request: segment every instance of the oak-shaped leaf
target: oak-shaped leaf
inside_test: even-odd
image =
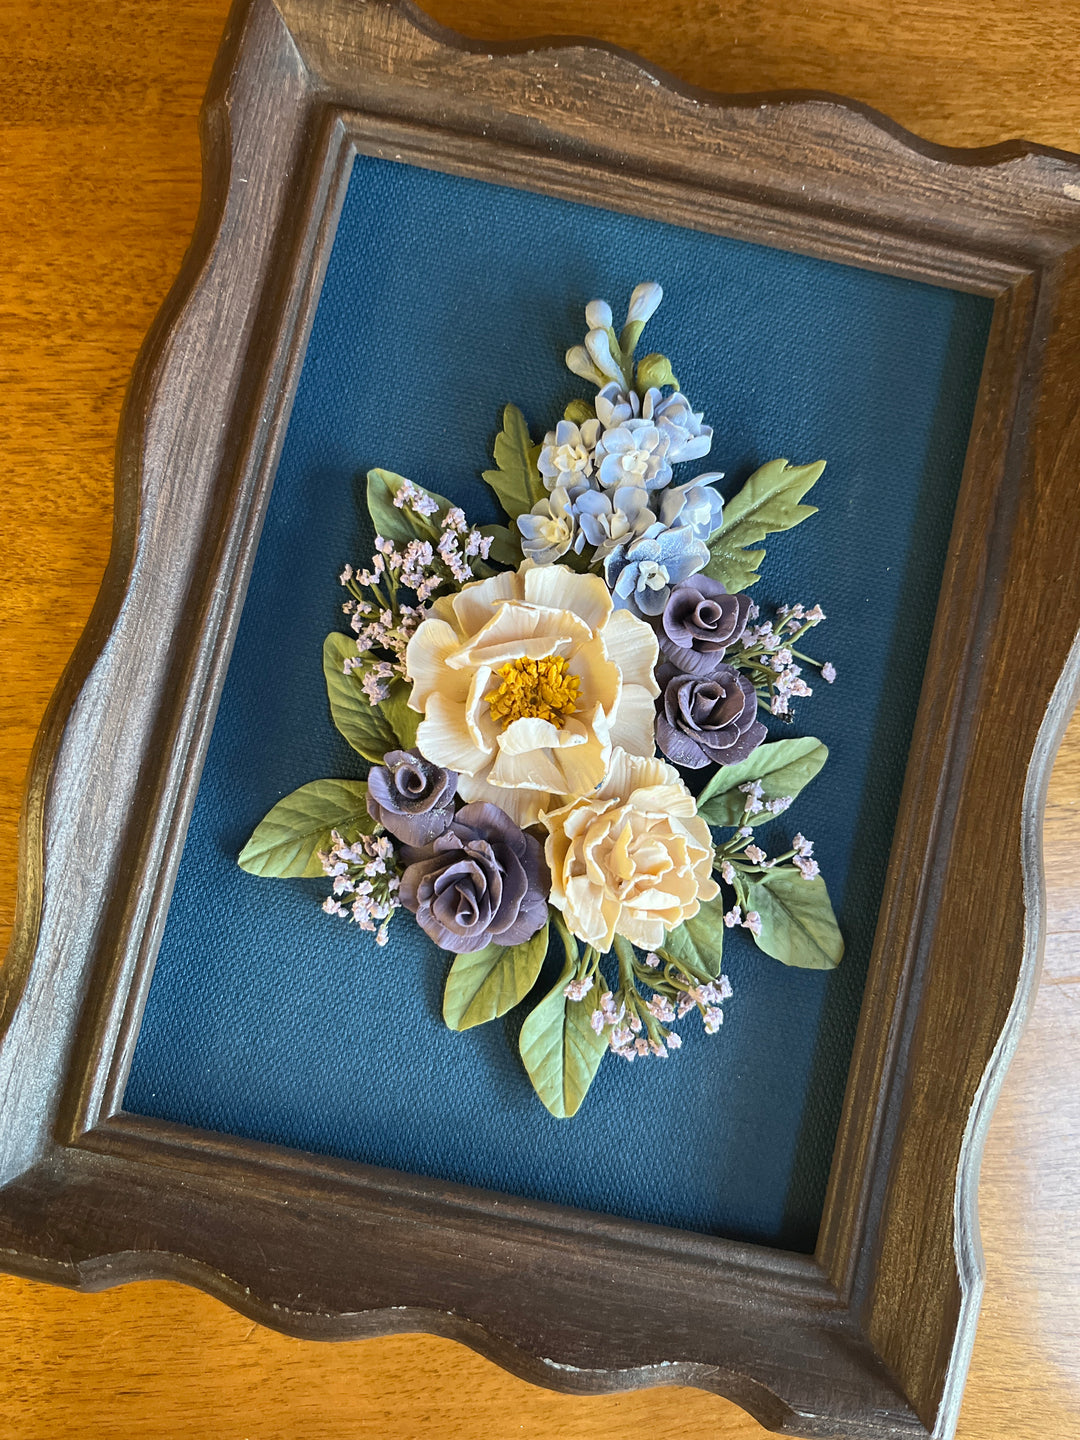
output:
[[[368,813],[366,781],[325,779],[311,782],[288,794],[272,808],[257,827],[240,854],[238,863],[246,871],[258,876],[284,878],[310,878],[324,874],[317,852],[330,850],[331,831],[335,830],[351,844],[361,835],[373,833],[375,822]]]
[[[536,983],[547,953],[549,931],[546,923],[532,938],[518,945],[504,946],[493,943],[479,951],[457,955],[447,978],[443,1001],[443,1017],[450,1030],[461,1031],[485,1023],[506,1013],[526,996]]]
[[[739,787],[759,780],[762,786],[762,800],[767,801],[787,797],[794,799],[819,772],[828,757],[828,748],[816,737],[801,737],[762,744],[746,760],[734,765],[718,767],[700,794],[697,803],[698,814],[714,827],[735,826],[743,823],[760,824],[773,819],[772,813],[763,809],[743,820],[746,795]]]
[[[547,492],[536,465],[542,447],[533,445],[522,413],[515,405],[506,404],[503,414],[503,425],[494,442],[495,469],[483,471],[483,478],[494,492],[506,514],[513,520],[530,509]]]
[[[778,867],[746,885],[744,905],[748,911],[757,911],[761,921],[761,933],[754,936],[756,945],[767,954],[787,965],[800,968],[828,970],[836,967],[842,958],[844,945],[824,880],[820,875],[805,881],[794,868]]]
[[[758,569],[765,555],[765,550],[750,550],[746,547],[759,544],[767,535],[792,528],[816,512],[816,507],[799,503],[824,470],[825,461],[794,467],[784,458],[767,463],[752,474],[743,487],[724,507],[722,524],[709,539],[710,559],[703,573],[719,581],[732,593],[745,590],[759,579]]]

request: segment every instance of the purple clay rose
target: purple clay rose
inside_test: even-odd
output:
[[[721,663],[707,676],[684,673],[668,662],[661,662],[655,671],[660,690],[656,736],[660,750],[677,765],[697,769],[712,764],[736,764],[746,759],[767,737],[766,726],[757,719],[757,697],[752,683],[729,665]]]
[[[522,831],[501,809],[487,801],[462,806],[447,829],[422,856],[410,863],[401,878],[399,894],[402,904],[415,915],[419,924],[439,947],[458,954],[474,952],[493,942],[503,945],[520,944],[535,935],[547,917],[549,875],[538,840]]]
[[[661,655],[683,672],[703,676],[711,674],[722,660],[725,650],[740,641],[745,631],[752,602],[746,594],[729,594],[723,583],[697,573],[673,586],[656,627]]]
[[[367,807],[370,815],[400,842],[411,847],[425,847],[446,831],[454,816],[453,804],[457,786],[457,774],[432,764],[414,749],[407,751],[392,751],[385,754],[383,765],[371,768],[368,777]]]

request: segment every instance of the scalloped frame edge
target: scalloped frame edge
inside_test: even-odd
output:
[[[231,16],[203,111],[204,195],[192,247],[137,361],[119,432],[113,550],[98,601],[37,738],[23,815],[16,931],[0,979],[0,1264],[12,1272],[91,1290],[149,1276],[184,1278],[261,1322],[293,1334],[331,1338],[423,1330],[460,1340],[528,1380],[581,1394],[669,1383],[698,1385],[734,1399],[769,1428],[806,1436],[952,1435],[983,1285],[975,1197],[983,1135],[1037,975],[1043,930],[1040,836],[1046,781],[1080,678],[1080,527],[1054,523],[1073,495],[1080,451],[1074,392],[1080,367],[1080,161],[1024,142],[958,152],[921,141],[861,105],[816,93],[712,97],[612,48],[570,39],[494,47],[460,39],[395,0],[240,0]],[[434,1182],[125,1115],[120,1102],[165,913],[351,160],[357,151],[538,190],[994,296],[994,318],[817,1251],[808,1258]],[[978,856],[991,843],[1016,856],[1015,878],[1002,881]],[[1007,694],[997,679],[1025,661],[1023,694]],[[171,643],[143,644],[151,620]]]

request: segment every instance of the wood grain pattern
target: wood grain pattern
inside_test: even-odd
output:
[[[28,453],[32,458],[32,464],[41,464],[43,460],[52,467],[55,463],[54,454],[64,455],[63,442],[58,446],[51,442],[49,448],[43,450],[40,437],[44,434],[48,434],[51,440],[57,424],[54,418],[56,406],[50,390],[46,384],[42,391],[44,403],[40,405],[36,414],[31,413],[26,428],[22,433],[27,435]],[[36,554],[47,558],[48,567],[60,567],[64,563],[62,554],[58,558],[58,552],[49,550],[48,545],[51,536],[57,528],[57,522],[55,516],[50,513],[47,523],[43,523],[43,518],[40,513],[40,503],[37,498],[32,477],[28,482],[28,490],[30,497],[29,503],[25,503],[26,515],[26,522],[32,534],[35,523],[39,528],[37,533],[41,536],[36,547]],[[127,269],[122,254],[119,262],[114,264],[114,272],[111,278],[111,282],[107,279],[101,292],[101,310],[98,324],[107,325],[111,299],[111,288],[119,285],[121,289],[127,276]],[[65,605],[71,605],[72,588],[71,574],[75,571],[75,583],[77,587],[77,576],[78,562],[81,557],[77,556],[73,560],[68,560],[68,571],[62,571],[64,577],[63,582],[52,593],[56,595],[57,609],[61,611],[60,625],[63,624],[62,612]],[[54,315],[54,324],[58,321],[61,326],[66,319],[69,325],[78,323],[80,313],[85,313],[80,309],[84,303],[82,298],[85,291],[85,281],[82,285],[76,285],[72,287],[70,297],[71,310],[67,318],[61,310],[60,315]],[[674,1404],[675,1396],[666,1394],[653,1399],[653,1409],[640,1409],[632,1413],[644,1417],[661,1412],[668,1416],[673,1413],[669,1406]],[[109,89],[108,76],[102,83],[100,71],[95,71],[93,67],[84,67],[84,71],[92,77],[89,83],[102,85],[106,95],[106,102],[103,107],[103,114],[108,112],[108,98],[122,89],[118,80],[113,86],[112,90]],[[1067,1409],[1059,1408],[1051,1427],[1050,1422],[1051,1418],[1048,1414],[1048,1426],[1050,1433],[1061,1434],[1068,1434],[1069,1415]],[[88,452],[76,443],[71,443],[71,450],[66,452],[73,471],[77,474],[77,466],[81,460]],[[102,426],[98,439],[99,446],[102,446],[101,435],[106,436],[103,451],[108,449],[111,445],[111,437],[115,424],[115,412],[110,417],[112,422],[108,427]],[[11,311],[18,315],[23,293],[18,287],[19,276],[16,276],[13,286],[13,302],[11,306]],[[28,653],[39,653],[35,651],[28,652],[25,648],[16,648],[13,653],[15,662],[12,668],[22,674],[24,663],[23,657]],[[617,38],[623,43],[630,43],[650,53],[650,46],[640,40],[627,36],[625,30],[613,38]],[[84,231],[77,229],[73,227],[67,237],[69,244],[78,244],[81,253],[84,241]],[[83,384],[92,385],[96,382],[97,374],[97,367],[92,360],[83,376]],[[48,655],[48,643],[55,637],[51,634],[52,624],[42,627],[39,623],[39,628],[45,632],[41,637],[44,653]],[[117,232],[123,235],[126,240],[130,232],[130,221],[126,214],[118,224],[115,220]],[[438,1355],[440,1352],[438,1348],[440,1342],[418,1342],[420,1346],[420,1353],[432,1353]],[[170,263],[163,267],[162,289],[176,266],[177,255],[173,256]],[[720,1403],[709,1399],[707,1414],[711,1416],[726,1413]],[[623,1426],[626,1411],[621,1414],[617,1409],[604,1413],[610,1415],[613,1425]],[[578,29],[585,28],[595,31],[598,27],[590,22],[587,26],[581,24],[581,12],[579,8],[574,17],[576,22],[574,28]],[[134,334],[132,342],[132,349],[141,335],[149,316],[134,327]],[[85,1305],[97,1305],[119,1297],[99,1297],[94,1300],[85,1299],[81,1302]],[[45,573],[37,580],[37,584],[43,587],[47,587],[53,579],[52,573]],[[37,176],[32,172],[33,156],[31,151],[27,164],[28,180],[32,184]],[[137,304],[139,295],[138,282],[139,277],[135,276],[133,280],[132,287],[133,304]],[[98,53],[101,47],[100,42],[101,37],[98,37],[99,44],[95,46],[87,45],[85,52],[87,58]],[[65,174],[59,181],[54,181],[61,193],[71,177]],[[651,28],[658,37],[663,38],[660,33],[665,27],[656,25],[656,17],[653,15]],[[762,85],[778,83],[772,78],[759,77],[755,89]],[[36,605],[40,603],[41,591],[35,589],[29,605]],[[55,1424],[51,1429],[47,1428],[47,1416],[42,1421],[43,1427],[40,1433],[57,1433]],[[290,1423],[296,1427],[300,1422],[303,1411],[295,1411]],[[100,96],[89,96],[90,103],[86,108],[92,113],[95,100],[100,104]],[[180,239],[187,235],[190,228],[190,216],[188,222],[179,232]],[[107,234],[102,237],[101,244],[103,249],[107,250],[111,237]],[[36,360],[29,365],[29,373],[33,376],[37,376]],[[365,1432],[358,1429],[355,1433],[388,1433],[385,1429],[378,1431],[372,1428]],[[842,89],[853,90],[857,87],[839,82],[835,82]],[[1011,1428],[1007,1430],[1003,1429],[999,1432],[986,1431],[985,1434],[1003,1433],[1018,1433]],[[413,1433],[408,1428],[409,1420],[405,1419],[400,1422],[407,1427],[400,1433]],[[534,28],[536,23],[536,16],[531,16],[527,28]],[[197,92],[201,92],[204,76],[200,78],[195,88]],[[12,136],[14,126],[8,125],[5,131],[5,135]],[[75,535],[75,543],[71,545],[73,551],[81,538],[76,530]],[[161,1431],[162,1434],[181,1433],[174,1428]],[[105,476],[107,481],[108,471],[107,457],[102,472]],[[45,681],[42,688],[42,696],[46,692],[51,682]],[[62,366],[64,357],[60,356],[52,362]],[[38,159],[45,155],[47,147],[42,147],[38,154]],[[562,1412],[552,1409],[546,1412],[550,1417]],[[345,1433],[339,1428],[335,1430],[327,1429],[326,1433]],[[612,1402],[588,1402],[595,1407]],[[544,1404],[549,1404],[554,1397],[542,1397]],[[121,199],[122,192],[117,184],[117,200]],[[120,1430],[111,1432],[102,1428],[101,1433],[124,1433]],[[118,391],[123,379],[123,371],[116,386]],[[133,163],[139,151],[136,146],[132,156]],[[57,670],[64,657],[62,650],[57,665]],[[468,1433],[464,1430],[458,1431],[449,1430],[445,1433]],[[714,85],[723,82],[714,78],[709,81]],[[93,336],[85,341],[89,346],[94,343]],[[35,670],[32,683],[36,683],[39,677]],[[107,483],[99,493],[107,495]],[[486,1433],[500,1433],[498,1429],[489,1429]],[[580,1433],[605,1433],[599,1429],[593,1432],[581,1431]],[[697,1401],[707,1401],[708,1397],[698,1396]],[[73,1297],[58,1297],[70,1303]],[[44,295],[43,299],[47,305],[51,297]],[[1067,958],[1064,962],[1066,971],[1070,970]],[[28,555],[27,560],[28,566],[32,564],[32,557]],[[287,1428],[280,1433],[296,1433]],[[214,37],[210,36],[210,50],[213,46]],[[1054,138],[1036,134],[1035,138]],[[50,479],[55,475],[55,470],[50,469]],[[556,28],[556,22],[544,28]],[[807,83],[806,77],[801,77],[800,83]],[[62,474],[56,483],[62,483],[64,478]],[[81,620],[76,622],[72,629],[77,629]],[[69,637],[68,645],[69,649],[74,636]],[[1046,1090],[1044,1085],[1039,1092],[1045,1095]],[[1011,127],[1012,134],[1021,127]],[[599,1415],[601,1411],[594,1409],[591,1413]],[[419,1421],[414,1419],[414,1423],[419,1431]],[[397,1342],[378,1342],[382,1344],[390,1345]],[[130,365],[131,353],[127,357],[127,365]],[[55,615],[50,617],[51,622],[55,625]],[[32,285],[28,290],[32,296],[34,292]],[[1067,947],[1062,951],[1063,955],[1069,953]],[[399,1411],[399,1417],[405,1415],[406,1411]],[[116,344],[114,331],[111,343]],[[478,1366],[479,1362],[471,1361],[474,1367]],[[87,21],[83,20],[79,22],[85,27]],[[16,148],[9,138],[13,152]],[[452,15],[440,18],[455,19]],[[56,1292],[47,1292],[50,1296],[55,1296]],[[62,81],[57,87],[58,92],[62,87]],[[560,1433],[578,1433],[568,1430]],[[3,114],[7,123],[7,110]],[[32,258],[26,263],[33,265]],[[42,347],[48,356],[47,347]],[[101,546],[101,553],[103,556],[104,546]],[[74,25],[73,29],[77,30],[79,25]],[[575,1405],[581,1402],[567,1402]],[[151,26],[151,38],[153,38],[153,30]],[[1067,139],[1061,143],[1070,143]],[[329,1363],[320,1360],[320,1364]],[[319,1421],[317,1419],[313,1422],[317,1425]],[[514,1433],[508,1429],[505,1433]],[[33,573],[32,568],[30,572],[33,580]],[[34,238],[31,234],[31,245]],[[16,99],[18,95],[18,89],[16,89]],[[1063,1113],[1059,1109],[1058,1116]],[[749,1429],[744,1433],[752,1433]],[[1053,864],[1053,859],[1051,854],[1051,864]],[[1061,1206],[1062,1211],[1067,1207]],[[423,1350],[426,1345],[428,1351]],[[192,113],[195,108],[192,104]],[[17,518],[21,519],[16,511]],[[1075,1407],[1072,1414],[1075,1416]],[[174,1417],[174,1426],[177,1421]],[[269,1433],[262,1430],[260,1433]],[[991,138],[999,138],[995,135]],[[945,136],[941,138],[953,138]],[[193,1430],[192,1433],[200,1433]],[[79,67],[75,66],[76,72]],[[77,588],[74,593],[78,594]],[[515,1382],[505,1382],[511,1384]],[[91,252],[91,261],[93,256]],[[33,620],[37,619],[36,615]]]

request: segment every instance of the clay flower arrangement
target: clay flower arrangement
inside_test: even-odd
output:
[[[713,434],[682,393],[666,356],[634,358],[643,329],[663,298],[658,284],[638,285],[618,336],[605,301],[588,304],[586,341],[567,352],[568,368],[596,388],[534,445],[519,410],[507,405],[487,480],[510,523],[476,528],[452,502],[384,469],[366,477],[376,552],[366,568],[341,573],[351,632],[328,635],[322,658],[333,722],[371,768],[366,780],[318,779],[282,799],[256,828],[238,863],[256,876],[332,878],[324,911],[353,921],[382,945],[402,909],[450,956],[442,1014],[452,1030],[463,1031],[530,1001],[520,1032],[520,1054],[537,1094],[553,1116],[573,1116],[607,1052],[626,1059],[668,1057],[683,1045],[680,1024],[696,1013],[707,1035],[717,1034],[731,987],[721,968],[725,930],[744,927],[763,952],[788,965],[829,969],[844,948],[811,842],[796,833],[786,850],[770,856],[755,841],[756,827],[784,812],[828,757],[816,738],[768,738],[767,716],[789,721],[793,698],[809,696],[808,664],[831,684],[836,672],[797,648],[825,617],[819,607],[787,606],[765,621],[748,594],[766,554],[760,542],[816,513],[801,501],[825,466],[767,463],[725,504],[710,472],[676,483],[675,469],[708,454]],[[549,987],[537,987],[553,938],[561,972]]]

